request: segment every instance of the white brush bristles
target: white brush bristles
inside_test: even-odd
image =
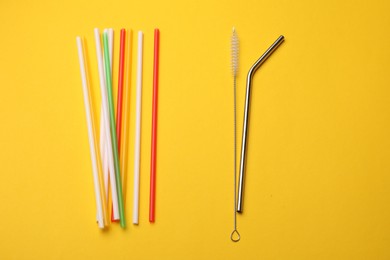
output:
[[[233,76],[236,76],[238,71],[238,63],[239,47],[239,43],[237,35],[234,26],[231,40],[231,56],[232,54],[231,60],[231,64],[232,68]]]

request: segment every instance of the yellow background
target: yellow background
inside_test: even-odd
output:
[[[0,5],[0,123],[0,197],[2,213],[0,219],[0,259],[390,259],[390,150],[390,47],[390,5],[388,1],[209,1],[70,1],[3,1]],[[126,206],[128,228],[124,230],[113,224],[105,233],[97,228],[90,157],[75,36],[85,36],[96,110],[99,90],[93,31],[94,27],[115,29],[114,75],[117,79],[119,29],[125,27],[133,30],[134,37],[139,29],[145,32],[142,123],[140,225],[131,225],[135,90],[136,37],[132,40],[131,115],[128,191]],[[237,28],[240,41],[240,65],[238,81],[238,121],[240,139],[245,89],[245,77],[250,66],[281,33],[287,39],[255,75],[253,85],[244,213],[238,216],[238,225],[242,238],[239,243],[232,243],[229,237],[233,227],[233,162],[232,76],[230,66],[230,38],[233,25]],[[156,224],[148,223],[153,30],[159,26],[161,35]]]

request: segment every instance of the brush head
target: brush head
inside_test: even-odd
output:
[[[238,62],[239,48],[239,44],[237,34],[235,29],[233,26],[233,29],[231,41],[231,63],[233,75],[234,77],[237,75],[238,69]]]

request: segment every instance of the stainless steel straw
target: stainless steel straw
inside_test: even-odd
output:
[[[243,201],[244,181],[245,165],[247,145],[247,141],[249,120],[250,97],[251,89],[251,84],[253,76],[256,71],[264,62],[277,48],[284,40],[284,36],[282,34],[266,51],[253,65],[250,69],[247,76],[246,97],[244,113],[243,126],[242,138],[241,155],[240,165],[239,182],[238,200],[237,207],[237,212],[242,212],[243,208]]]

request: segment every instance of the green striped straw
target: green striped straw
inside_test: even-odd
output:
[[[118,200],[118,205],[120,217],[120,224],[123,229],[126,225],[124,211],[124,206],[122,192],[122,187],[120,169],[119,163],[118,148],[116,130],[114,107],[112,88],[112,82],[111,73],[107,73],[106,76],[107,95],[109,105],[110,123],[111,134],[113,154],[114,158],[115,172]],[[110,67],[110,63],[108,43],[108,37],[106,31],[103,35],[104,55],[105,68],[107,72],[111,71]]]

